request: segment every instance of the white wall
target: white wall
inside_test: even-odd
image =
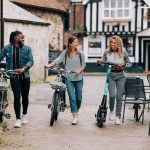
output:
[[[64,31],[64,27],[63,18],[61,14],[55,13],[48,11],[42,11],[41,9],[41,11],[37,9],[27,8],[26,8],[28,11],[37,16],[40,18],[41,18],[45,20],[51,24],[49,27],[49,32],[46,34],[45,35],[49,36],[49,42],[55,51],[56,50],[63,50]]]

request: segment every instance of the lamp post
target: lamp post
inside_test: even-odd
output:
[[[0,28],[0,48],[2,49],[4,42],[4,27],[3,14],[3,0],[0,0],[0,21],[1,19]]]

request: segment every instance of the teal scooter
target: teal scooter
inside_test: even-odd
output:
[[[106,122],[107,110],[108,106],[107,108],[107,96],[109,83],[109,79],[111,72],[111,67],[116,65],[108,63],[106,63],[104,64],[108,65],[107,71],[107,75],[104,89],[104,92],[101,104],[100,104],[98,109],[97,114],[95,114],[96,119],[98,127],[102,128],[103,127],[105,122]]]

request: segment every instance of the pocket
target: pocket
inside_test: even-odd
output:
[[[26,60],[24,61],[28,60],[28,56],[26,54],[22,54],[20,55],[21,59],[22,60]]]

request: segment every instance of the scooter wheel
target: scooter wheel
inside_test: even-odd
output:
[[[104,126],[104,118],[105,120],[104,116],[105,118],[104,112],[99,111],[101,112],[98,114],[97,124],[99,128],[100,126],[100,128]]]
[[[2,123],[4,119],[4,115],[1,111],[0,113],[0,123]]]

